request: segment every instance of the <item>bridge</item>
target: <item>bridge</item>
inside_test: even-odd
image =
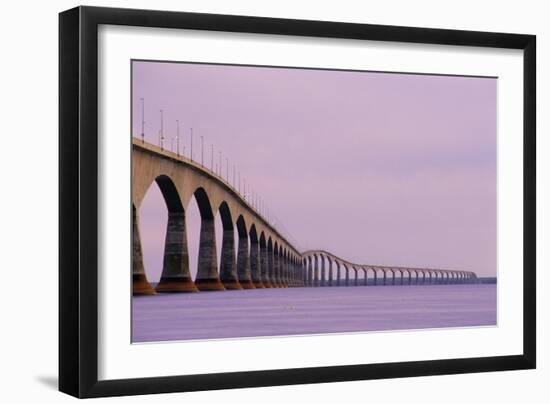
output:
[[[439,269],[395,267],[367,264],[355,264],[343,259],[323,250],[312,250],[302,253],[304,264],[304,284],[308,286],[351,286],[350,269],[354,271],[353,285],[358,287],[360,282],[359,273],[363,271],[363,285],[367,287],[370,271],[372,275],[372,285],[394,285],[429,284],[470,283],[477,278],[475,272]],[[345,271],[345,277],[342,277],[341,270]],[[400,275],[396,282],[396,274]],[[392,276],[388,281],[388,274]],[[380,274],[381,280],[377,281]]]
[[[475,282],[476,276],[473,272],[439,269],[394,267],[352,263],[323,250],[301,252],[265,215],[251,200],[226,178],[190,158],[132,137],[132,189],[133,235],[132,268],[134,295],[162,292],[189,292],[236,289],[318,286],[350,286],[350,270],[354,271],[353,285],[359,285],[359,272],[364,272],[364,285],[368,284],[369,270],[373,276],[374,285],[387,285],[387,275],[391,273],[391,285],[458,283]],[[154,289],[147,279],[143,262],[139,224],[139,209],[147,191],[153,182],[157,183],[166,203],[168,214],[162,272],[159,282]],[[201,221],[197,271],[195,281],[190,274],[185,213],[193,196],[198,204]],[[222,224],[221,261],[218,266],[215,230],[215,218],[219,211]],[[239,237],[235,241],[235,228]],[[345,277],[341,277],[341,270],[345,271]],[[378,275],[384,280],[377,282]],[[399,277],[396,283],[396,273]]]

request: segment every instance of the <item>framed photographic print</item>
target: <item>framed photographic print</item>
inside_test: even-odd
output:
[[[80,7],[60,13],[60,332],[59,390],[78,397],[94,397],[535,368],[535,36],[526,35],[175,12]]]

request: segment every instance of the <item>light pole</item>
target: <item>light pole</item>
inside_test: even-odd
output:
[[[228,158],[226,158],[226,179],[229,183],[229,165]]]
[[[204,143],[204,139],[203,135],[200,136],[201,140],[201,164],[204,168]]]
[[[190,146],[191,150],[190,153],[191,161],[193,161],[193,128],[190,128]]]
[[[222,176],[221,172],[222,174],[222,153],[223,152],[219,151],[219,162],[218,171],[219,169],[218,175],[221,177]]]
[[[176,120],[177,128],[176,140],[177,146],[176,144],[177,148],[177,155],[179,158],[179,120]]]
[[[163,143],[164,139],[163,130],[163,111],[161,108],[160,113],[160,144],[161,152],[163,149]]]
[[[211,146],[211,171],[214,171],[214,148],[212,143]]]
[[[144,98],[140,98],[141,102],[142,117],[141,126],[141,138],[143,144],[144,142],[144,128],[145,124],[144,113]]]

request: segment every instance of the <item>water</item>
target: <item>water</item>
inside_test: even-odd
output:
[[[496,325],[496,284],[472,284],[468,285],[452,285],[300,288],[244,290],[239,291],[203,292],[192,294],[166,294],[133,297],[133,342],[143,342],[244,337],[334,333],[349,332]]]

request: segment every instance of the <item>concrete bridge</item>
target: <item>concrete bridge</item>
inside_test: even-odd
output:
[[[191,292],[199,290],[215,290],[297,286],[301,284],[300,268],[302,261],[300,252],[225,179],[195,161],[133,138],[132,161],[133,249],[133,294],[151,294],[155,292],[147,281],[143,264],[138,216],[139,208],[148,189],[155,180],[158,185],[168,208],[168,220],[161,280],[155,290],[159,292]],[[189,267],[185,214],[188,204],[194,195],[201,217],[198,265],[196,280],[192,280]],[[214,219],[219,211],[223,227],[221,262],[218,272]],[[236,227],[238,234],[238,241],[234,236]],[[237,255],[234,248],[237,242]]]
[[[471,283],[477,278],[474,272],[452,270],[425,268],[415,268],[352,263],[323,250],[312,250],[302,253],[304,269],[304,285],[310,286],[360,286],[359,272],[363,272],[362,285],[367,286],[369,271],[372,275],[372,285],[379,285],[444,284]],[[350,278],[350,271],[353,271],[353,279]]]
[[[308,286],[326,286],[349,285],[349,270],[355,270],[354,285],[359,284],[358,271],[365,271],[365,285],[368,271],[372,271],[376,283],[377,274],[381,274],[386,285],[386,274],[392,274],[392,284],[396,284],[394,275],[400,275],[398,284],[471,282],[476,276],[470,272],[433,269],[403,268],[353,264],[324,251],[309,251],[302,253],[277,229],[226,179],[193,160],[137,139],[133,137],[132,152],[133,264],[133,295],[152,294],[159,292],[190,292],[214,290]],[[145,194],[153,182],[157,183],[166,203],[168,211],[168,217],[161,279],[154,290],[147,279],[143,263],[138,213]],[[190,275],[185,213],[193,195],[199,208],[201,220],[197,273],[195,281]],[[221,261],[218,266],[215,230],[215,217],[219,211],[223,229],[221,252]],[[341,267],[345,272],[345,279],[341,279]],[[337,274],[333,277],[332,267],[333,263]],[[325,260],[329,269],[326,276]],[[235,241],[235,228],[238,236]]]

